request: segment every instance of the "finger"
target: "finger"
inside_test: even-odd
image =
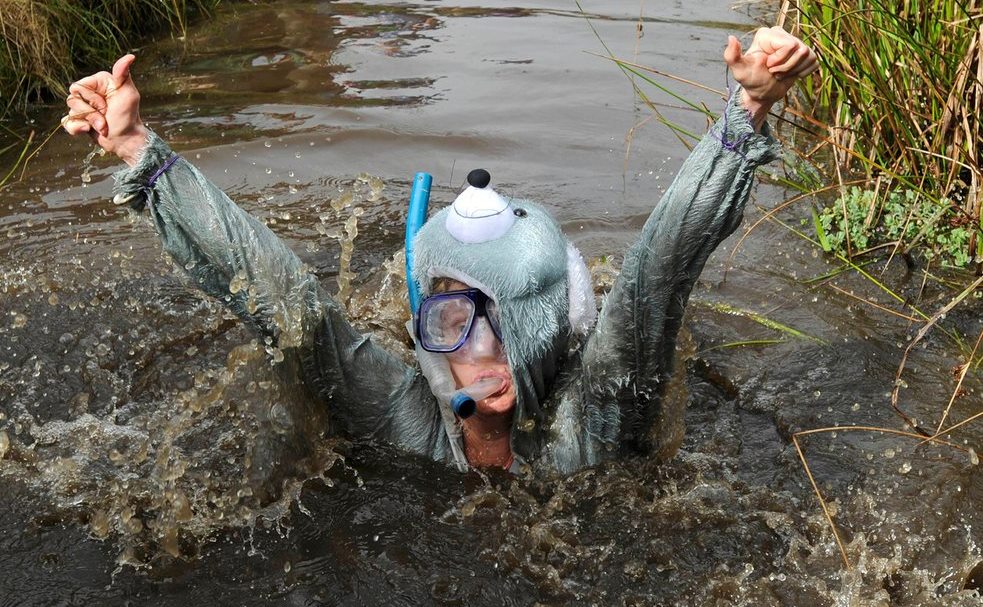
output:
[[[723,56],[726,64],[732,68],[736,65],[739,64],[742,58],[742,46],[739,40],[734,36],[732,35],[728,37],[727,47],[726,45]]]
[[[769,28],[762,28],[757,31],[755,38],[755,43],[768,55],[772,55],[790,46],[795,47],[802,42],[777,25]]]
[[[67,115],[61,118],[61,123],[64,129],[69,135],[74,136],[90,131],[91,127],[89,123],[82,118],[74,117],[71,115]]]
[[[71,86],[73,87],[77,85],[89,89],[94,92],[104,96],[109,86],[112,75],[108,72],[102,71],[80,79]]]
[[[768,55],[766,65],[770,68],[785,63],[788,59],[797,49],[797,44],[780,44],[775,48],[774,52]]]
[[[70,109],[69,116],[78,119],[82,119],[92,126],[94,130],[98,131],[104,135],[108,135],[108,126],[104,115],[80,98],[75,96],[68,98],[66,103]]]
[[[130,79],[130,68],[137,58],[132,54],[127,54],[116,61],[112,70],[112,75],[111,90],[108,92],[111,93],[125,85]]]
[[[122,86],[130,77],[130,69],[136,59],[135,55],[131,54],[127,54],[116,61],[112,69],[112,73],[113,79],[117,87]]]
[[[91,89],[76,82],[71,85],[69,89],[71,94],[69,98],[76,97],[80,98],[92,107],[103,113],[107,110],[107,104],[104,97]]]
[[[779,64],[773,64],[769,70],[774,75],[789,73],[797,70],[800,66],[810,54],[811,50],[806,46],[802,45],[786,60]]]
[[[803,77],[815,71],[819,68],[819,64],[818,57],[813,54],[800,66],[795,70],[789,73],[786,77],[793,77],[798,78]]]

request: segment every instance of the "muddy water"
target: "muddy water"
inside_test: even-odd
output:
[[[245,604],[956,605],[980,605],[983,483],[979,473],[980,425],[967,425],[948,437],[959,448],[927,446],[894,435],[844,430],[805,437],[800,442],[840,529],[852,567],[847,571],[790,438],[801,429],[855,425],[905,429],[888,399],[903,348],[919,327],[811,280],[837,267],[784,227],[763,223],[733,255],[733,237],[711,261],[690,304],[689,411],[684,449],[667,465],[636,458],[546,483],[457,472],[385,447],[327,436],[324,408],[292,387],[290,360],[255,338],[217,303],[197,294],[162,254],[148,223],[108,203],[113,162],[102,158],[83,171],[88,143],[56,136],[18,183],[0,192],[0,483],[0,604]],[[313,268],[330,291],[347,274],[358,292],[349,304],[362,325],[398,347],[399,280],[384,268],[400,244],[409,179],[419,169],[435,174],[435,202],[450,201],[470,168],[486,166],[499,190],[546,203],[587,256],[618,259],[686,154],[683,146],[653,120],[636,129],[627,161],[624,134],[649,116],[615,66],[588,53],[603,50],[574,4],[533,1],[503,9],[468,3],[276,2],[225,10],[181,39],[142,49],[136,70],[145,120],[249,211],[264,219]],[[724,3],[584,2],[601,37],[620,55],[721,88],[727,86],[718,57],[727,33],[748,31],[752,20]],[[953,372],[982,329],[978,298],[957,308],[912,352],[899,403],[921,425],[934,429],[955,385]],[[951,296],[934,280],[896,264],[872,266],[878,278],[931,314]],[[971,372],[949,415],[958,422],[981,409],[979,372]],[[898,310],[891,298],[851,273],[832,278],[832,284]],[[804,338],[766,327],[728,309],[754,311],[802,332]],[[668,106],[666,116],[698,132],[706,123],[696,115]],[[787,193],[762,184],[754,202],[770,208]],[[34,117],[40,127],[57,124],[58,109]],[[719,97],[679,88],[719,109]],[[782,343],[723,347],[752,339]],[[643,37],[634,37],[641,7]],[[750,207],[747,225],[762,216]]]

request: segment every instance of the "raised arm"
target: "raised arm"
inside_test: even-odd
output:
[[[69,112],[62,124],[71,135],[88,133],[97,144],[122,158],[130,167],[116,174],[115,202],[148,209],[165,249],[190,276],[195,285],[224,303],[257,332],[287,354],[300,356],[306,377],[325,400],[336,400],[335,416],[352,434],[372,434],[387,418],[386,409],[395,389],[412,381],[412,369],[356,331],[345,318],[344,310],[321,290],[316,278],[293,252],[262,223],[241,209],[192,165],[174,153],[158,136],[144,126],[139,115],[140,96],[129,73],[134,57],[129,54],[116,62],[112,73],[101,72],[78,81],[70,87]]]
[[[662,419],[662,396],[672,371],[676,341],[687,299],[711,252],[739,226],[757,167],[776,157],[776,148],[764,120],[773,103],[782,98],[797,78],[816,69],[816,56],[799,40],[778,28],[759,29],[749,50],[745,54],[736,38],[730,37],[724,57],[741,87],[730,99],[722,117],[692,151],[673,182],[647,220],[640,237],[627,253],[620,275],[605,302],[595,331],[584,348],[581,377],[572,383],[563,398],[557,420],[581,418],[584,429],[565,456],[558,453],[557,464],[579,458],[585,464],[594,463],[619,444],[643,450],[665,450],[673,420]],[[583,411],[562,410],[582,405]]]

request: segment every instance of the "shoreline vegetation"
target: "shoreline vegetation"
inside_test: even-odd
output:
[[[980,270],[983,262],[983,226],[979,191],[983,183],[983,58],[983,6],[975,0],[785,0],[782,12],[787,24],[819,53],[823,66],[793,103],[796,113],[825,135],[811,151],[799,153],[800,161],[824,183],[836,184],[837,198],[812,215],[814,228],[822,249],[853,259],[873,252],[892,256],[915,251],[931,265]],[[804,191],[818,189],[807,180],[791,178]]]
[[[23,113],[33,104],[46,102],[67,95],[67,85],[81,73],[111,64],[126,49],[150,34],[162,32],[183,36],[190,21],[210,13],[223,0],[4,0],[0,5],[0,34],[3,44],[0,54],[0,89],[3,93],[0,120],[10,117],[12,113]]]
[[[911,267],[917,257],[936,269],[983,272],[983,222],[979,190],[983,184],[983,13],[983,2],[970,0],[768,0],[778,12],[777,24],[799,36],[819,54],[821,67],[798,87],[777,122],[785,147],[784,170],[767,176],[798,194],[769,213],[767,218],[801,200],[813,203],[811,239],[826,252],[849,261],[902,257]],[[639,98],[652,110],[652,118],[671,129],[687,147],[700,136],[668,120],[647,94],[648,86],[714,121],[717,117],[702,105],[673,90],[667,80],[721,94],[725,93],[672,74],[616,57],[594,31],[595,36],[632,83]],[[628,131],[628,150],[634,132],[641,122]],[[973,278],[956,280],[968,284]]]
[[[23,120],[34,106],[51,102],[67,95],[67,85],[80,75],[109,65],[125,51],[153,34],[166,33],[184,37],[190,22],[209,14],[224,0],[1,0],[0,6],[0,158],[10,158],[0,165],[0,188],[12,180],[43,147],[57,127],[47,134],[23,127]]]

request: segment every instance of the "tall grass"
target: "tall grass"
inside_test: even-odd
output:
[[[196,14],[209,11],[222,0],[0,0],[0,106],[0,119],[35,101],[66,94],[66,85],[84,71],[106,66],[141,35],[165,29],[184,35],[188,19]]]
[[[825,224],[841,234],[846,253],[851,256],[890,241],[902,250],[919,243],[963,250],[951,255],[965,262],[983,254],[980,211],[983,164],[983,11],[978,0],[797,0],[789,3],[788,21],[821,56],[822,69],[809,86],[802,87],[805,113],[824,117],[831,159],[830,176],[841,184],[841,198],[830,210],[839,220]],[[850,194],[843,184],[860,176],[873,196]],[[889,231],[881,221],[899,198],[908,200],[903,216],[891,215]]]

